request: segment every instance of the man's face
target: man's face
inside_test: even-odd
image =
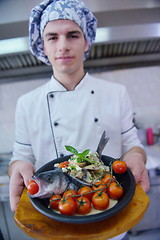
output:
[[[48,23],[47,24],[45,28],[43,33],[44,47],[44,51],[49,60],[52,65],[54,72],[55,75],[60,73],[61,74],[70,74],[74,73],[83,67],[84,52],[88,50],[88,43],[85,39],[82,31],[78,25],[72,21],[70,20],[55,20]]]

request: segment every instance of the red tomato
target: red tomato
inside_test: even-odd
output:
[[[76,211],[77,207],[76,209],[76,202],[73,198],[69,197],[67,198],[62,198],[59,203],[58,206],[58,210],[59,210],[61,214],[68,215],[73,215]]]
[[[61,162],[58,166],[60,168],[64,168],[68,167],[69,163],[68,161],[63,161],[65,162]]]
[[[54,195],[50,198],[50,202],[49,206],[53,209],[58,210],[58,205],[61,198],[61,195],[56,194]]]
[[[66,190],[68,191],[64,192],[63,197],[65,198],[69,197],[73,197],[73,199],[77,199],[78,197],[79,196],[75,197],[72,196],[76,196],[78,193],[74,190]]]
[[[108,191],[107,190],[107,189],[106,185],[99,181],[97,182],[95,182],[92,187],[92,190],[96,191],[94,190],[100,190],[104,192]]]
[[[117,174],[121,174],[125,172],[126,172],[127,168],[127,165],[124,161],[120,160],[116,160],[118,161],[114,161],[112,165],[112,167],[115,173],[116,172]]]
[[[77,209],[76,212],[80,214],[84,214],[82,215],[88,214],[91,210],[91,204],[90,200],[86,197],[84,196],[79,197],[76,201],[77,205]]]
[[[119,183],[115,182],[114,182],[110,184],[108,188],[108,193],[110,198],[113,199],[118,200],[121,196],[122,198],[123,192],[123,188]]]
[[[31,179],[28,183],[27,188],[28,192],[32,195],[36,194],[39,190],[39,186],[38,185],[35,181]]]
[[[106,173],[106,174],[102,179],[102,181],[101,179],[102,183],[108,186],[109,186],[110,183],[115,181],[114,175],[113,177],[110,173]]]
[[[95,209],[99,210],[103,210],[107,209],[109,205],[109,201],[110,201],[108,196],[105,192],[99,191],[97,192],[95,192],[92,198],[92,203]]]
[[[78,190],[78,194],[81,195],[85,196],[86,197],[91,200],[92,197],[94,193],[93,193],[92,189],[88,186],[84,186],[82,187]]]

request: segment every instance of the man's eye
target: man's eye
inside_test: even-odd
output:
[[[52,37],[48,38],[48,41],[56,40],[58,38],[56,37]]]
[[[76,35],[70,35],[69,38],[74,38],[72,39],[77,38],[79,37]]]

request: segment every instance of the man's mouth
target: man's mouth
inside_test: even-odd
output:
[[[71,56],[59,56],[61,57],[57,57],[56,60],[58,61],[65,62],[69,62],[73,60],[73,57]]]

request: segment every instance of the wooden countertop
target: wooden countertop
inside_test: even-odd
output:
[[[149,203],[149,199],[147,195],[143,190],[138,183],[134,195],[132,199],[127,206],[115,215],[107,219],[98,222],[85,224],[75,224],[63,223],[49,218],[45,216],[39,212],[34,208],[30,202],[26,189],[24,189],[23,193],[20,200],[19,205],[14,217],[16,223],[21,230],[31,237],[40,240],[94,240],[105,240],[113,237],[131,229],[134,226],[143,218],[144,214],[148,207]]]

